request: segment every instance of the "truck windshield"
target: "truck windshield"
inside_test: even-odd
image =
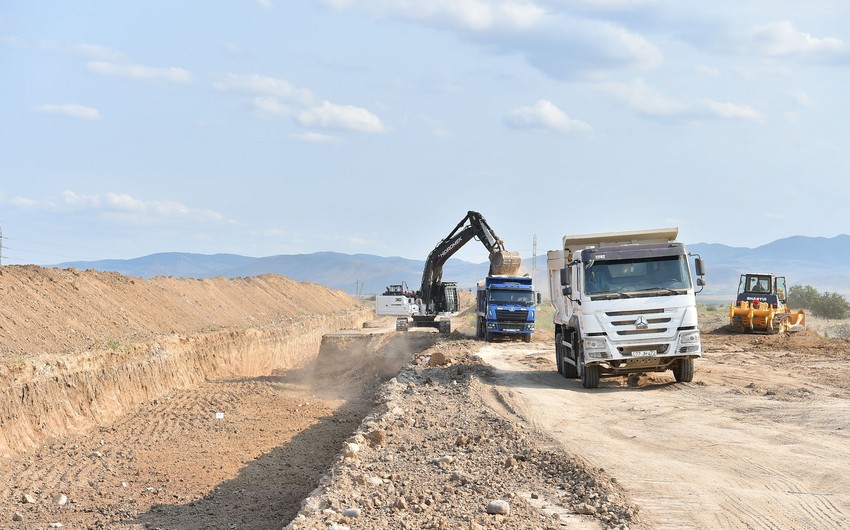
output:
[[[533,293],[529,291],[505,290],[491,290],[490,295],[490,301],[493,303],[509,305],[511,304],[528,306],[529,305],[533,305],[534,301]]]
[[[585,270],[585,292],[589,295],[616,295],[631,296],[644,294],[654,296],[661,294],[680,294],[691,287],[691,283],[686,256],[666,256],[661,257],[630,259],[626,260],[594,261]]]

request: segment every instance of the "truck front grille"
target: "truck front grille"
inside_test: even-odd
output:
[[[518,310],[514,311],[500,310],[496,309],[496,319],[500,322],[521,322],[525,323],[528,319],[528,310]]]

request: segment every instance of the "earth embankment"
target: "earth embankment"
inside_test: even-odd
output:
[[[361,325],[369,312],[349,295],[314,284],[300,283],[278,275],[233,279],[179,279],[164,276],[146,280],[105,272],[51,269],[32,266],[7,266],[0,268],[0,456],[7,458],[53,438],[110,422],[140,404],[179,388],[189,388],[206,380],[232,376],[245,377],[265,375],[276,369],[301,367],[315,357],[324,333]]]

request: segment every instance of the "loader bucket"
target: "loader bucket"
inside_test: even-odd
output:
[[[494,252],[490,254],[491,274],[498,275],[518,275],[521,263],[521,258],[518,252],[500,251],[502,252]]]

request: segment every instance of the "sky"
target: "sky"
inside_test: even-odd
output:
[[[508,249],[529,256],[558,248],[564,235],[676,226],[682,242],[754,247],[794,235],[830,237],[850,232],[850,97],[850,3],[840,0],[683,2],[675,0],[186,0],[178,1],[0,0],[0,264],[47,264],[78,260],[125,259],[161,252],[230,253],[256,257],[329,251],[422,259],[472,210],[481,213]],[[471,241],[454,256],[473,262],[487,261],[485,247]]]

